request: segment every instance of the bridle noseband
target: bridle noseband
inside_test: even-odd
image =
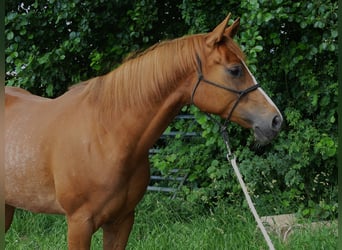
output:
[[[191,103],[194,104],[194,96],[197,89],[199,85],[202,81],[206,83],[222,89],[236,94],[238,95],[238,97],[233,106],[226,120],[227,121],[229,121],[231,117],[233,112],[242,98],[242,97],[255,90],[259,88],[259,84],[256,84],[242,91],[230,88],[225,86],[208,80],[204,78],[202,71],[202,64],[199,56],[196,53],[196,57],[198,65],[197,71],[198,77],[198,79],[193,89],[191,97]]]

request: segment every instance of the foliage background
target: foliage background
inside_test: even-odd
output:
[[[97,75],[104,74],[119,65],[123,58],[133,51],[144,49],[159,41],[188,34],[211,31],[230,11],[236,17],[241,16],[241,28],[236,39],[247,55],[249,65],[259,82],[281,110],[286,121],[281,133],[272,145],[261,148],[256,146],[250,133],[233,124],[229,126],[231,141],[239,161],[241,170],[257,205],[264,214],[299,212],[303,215],[324,218],[336,216],[337,210],[337,52],[337,1],[329,0],[323,2],[318,0],[303,2],[283,0],[215,1],[206,0],[202,1],[177,0],[173,1],[139,0],[133,1],[73,0],[19,1],[6,1],[5,31],[6,47],[6,84],[23,87],[39,95],[55,97],[65,92],[70,85]],[[190,139],[180,136],[168,140],[165,147],[160,147],[161,152],[151,158],[153,166],[166,173],[170,168],[185,168],[190,174],[182,193],[185,199],[202,202],[208,206],[214,206],[218,201],[225,200],[235,205],[244,205],[240,190],[232,171],[225,158],[225,150],[216,125],[194,107],[186,107],[182,112],[194,114],[197,123],[176,120],[168,130],[173,130],[198,132],[201,136]]]

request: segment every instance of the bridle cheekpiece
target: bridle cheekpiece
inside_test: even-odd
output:
[[[233,93],[237,94],[238,96],[226,120],[228,120],[229,121],[231,117],[233,112],[242,98],[243,97],[249,93],[259,88],[259,84],[256,84],[244,90],[239,90],[233,89],[217,83],[211,81],[204,78],[202,71],[202,63],[197,53],[196,56],[198,67],[197,69],[198,79],[193,89],[191,96],[191,103],[194,104],[194,96],[197,89],[200,83],[203,82],[214,86]]]

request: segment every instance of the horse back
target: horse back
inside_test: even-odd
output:
[[[41,101],[50,100],[47,98],[40,97],[32,94],[28,91],[18,87],[12,87],[6,86],[5,89],[5,108],[12,106],[12,105],[21,101]]]

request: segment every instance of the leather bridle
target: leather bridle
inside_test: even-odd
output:
[[[198,67],[197,69],[198,79],[193,89],[191,96],[191,103],[194,104],[194,96],[197,89],[200,83],[203,82],[214,86],[233,93],[237,94],[238,96],[226,120],[229,121],[233,113],[233,112],[242,98],[243,97],[249,93],[259,88],[259,84],[256,84],[244,90],[239,90],[233,89],[228,87],[211,81],[204,78],[202,71],[202,64],[199,56],[196,53],[196,56]]]

